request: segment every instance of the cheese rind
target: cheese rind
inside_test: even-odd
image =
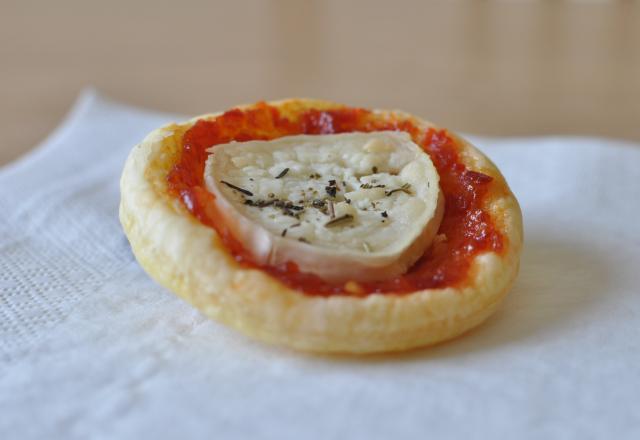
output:
[[[209,191],[215,195],[215,202],[234,236],[248,249],[260,264],[280,265],[290,261],[296,263],[301,271],[315,274],[329,281],[369,281],[385,279],[404,273],[424,252],[437,232],[444,210],[444,198],[440,191],[438,174],[428,155],[415,144],[405,132],[385,132],[290,136],[268,141],[233,142],[212,147],[205,169],[205,178]]]

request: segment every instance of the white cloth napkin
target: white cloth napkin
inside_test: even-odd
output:
[[[169,115],[143,111],[108,101],[91,91],[84,93],[62,126],[35,152],[0,171],[0,439],[172,438],[281,439],[495,438],[640,439],[640,144],[587,138],[473,139],[502,169],[523,207],[526,240],[519,279],[501,310],[484,325],[460,339],[428,349],[393,356],[319,357],[263,345],[209,320],[169,292],[153,283],[135,262],[117,219],[119,173],[130,148],[152,129],[174,118]]]

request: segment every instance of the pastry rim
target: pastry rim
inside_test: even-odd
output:
[[[189,302],[206,315],[259,340],[309,351],[363,353],[403,350],[435,343],[454,337],[481,323],[496,310],[517,275],[522,244],[522,217],[518,203],[498,169],[486,156],[465,140],[448,133],[461,147],[460,160],[471,169],[492,176],[504,190],[487,195],[486,210],[505,239],[502,253],[487,252],[475,256],[466,280],[458,287],[427,289],[401,294],[371,294],[364,296],[313,296],[291,289],[262,270],[242,267],[232,257],[213,229],[202,224],[166,191],[166,162],[172,160],[171,153],[162,150],[165,138],[172,135],[177,128],[191,127],[197,120],[215,118],[218,113],[199,116],[181,124],[171,124],[153,131],[132,150],[126,162],[121,179],[120,220],[137,260],[153,279]],[[316,108],[320,109],[337,108],[341,105],[319,100],[290,99],[267,103],[278,108],[290,106],[300,109]],[[404,117],[421,128],[439,128],[430,123],[402,112],[375,110],[380,117]]]

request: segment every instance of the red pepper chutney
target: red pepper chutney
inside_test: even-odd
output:
[[[179,198],[184,206],[203,224],[215,229],[229,251],[238,263],[246,267],[262,269],[291,288],[312,295],[324,295],[347,294],[343,285],[331,284],[312,274],[299,272],[294,261],[282,267],[276,267],[257,264],[250,253],[233,237],[217,212],[213,195],[205,189],[204,170],[208,147],[233,141],[268,140],[288,135],[307,134],[328,134],[358,131],[365,132],[388,130],[406,131],[430,156],[439,173],[441,188],[446,198],[446,208],[439,232],[447,239],[431,247],[405,274],[383,281],[359,283],[359,293],[407,293],[429,288],[440,288],[459,285],[466,279],[474,256],[486,251],[502,252],[504,238],[496,228],[489,214],[482,208],[493,183],[492,177],[468,169],[460,160],[459,147],[445,130],[429,129],[425,132],[411,121],[402,119],[390,120],[365,109],[344,107],[327,110],[310,109],[302,111],[292,119],[284,117],[278,109],[265,103],[260,103],[248,110],[233,109],[211,120],[199,120],[183,134],[181,156],[169,173],[167,178],[171,194]]]

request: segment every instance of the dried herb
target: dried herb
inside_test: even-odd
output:
[[[327,186],[326,185],[325,190],[329,196],[334,197],[336,196],[337,188],[334,186]]]
[[[275,179],[279,179],[283,177],[288,173],[289,169],[288,167],[284,169],[275,177]]]
[[[381,214],[382,217],[387,218],[388,216],[388,215],[387,211],[383,211]]]
[[[398,192],[400,191],[410,195],[412,195],[412,193],[410,190],[411,185],[409,183],[405,183],[399,188],[394,189],[386,192],[386,196],[389,196],[396,192]]]
[[[369,183],[365,183],[360,185],[360,188],[364,189],[379,188],[384,188],[387,186],[383,184],[373,185]]]
[[[301,206],[295,205],[290,201],[285,201],[277,199],[271,202],[278,208],[285,209],[289,209],[293,210],[300,211],[304,209],[304,206]]]
[[[277,199],[267,200],[254,200],[248,199],[244,201],[244,204],[250,206],[260,208],[271,206],[281,209],[283,214],[289,216],[299,219],[301,211],[305,210],[304,206],[295,205],[290,201],[285,201]]]
[[[240,192],[244,194],[249,196],[253,196],[253,193],[247,190],[232,184],[226,181],[222,180],[220,182],[231,188]]]
[[[282,230],[281,237],[285,237],[287,233],[287,228],[286,228]]]
[[[279,199],[265,200],[256,200],[246,199],[244,203],[246,205],[260,208],[267,207],[273,205],[277,207],[284,207],[284,202],[280,201]]]

